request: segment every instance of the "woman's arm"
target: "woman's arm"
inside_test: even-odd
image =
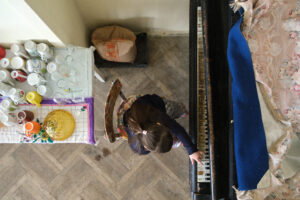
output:
[[[163,124],[169,128],[172,134],[173,134],[182,142],[188,153],[192,164],[194,164],[194,161],[202,165],[201,160],[203,157],[204,153],[200,151],[198,151],[197,147],[193,144],[190,138],[184,128],[178,123],[174,120],[169,117],[169,116],[165,114],[166,115],[162,117],[162,120]]]
[[[168,127],[172,134],[173,134],[182,142],[188,153],[190,155],[198,151],[197,148],[192,142],[190,138],[185,130],[181,125],[164,113],[162,116],[161,122],[166,126]]]

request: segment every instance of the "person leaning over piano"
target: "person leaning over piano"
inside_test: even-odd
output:
[[[128,137],[128,142],[132,150],[141,155],[149,154],[151,151],[159,153],[165,153],[170,151],[172,147],[179,147],[182,143],[187,151],[192,164],[196,161],[196,162],[200,163],[203,156],[203,152],[197,150],[197,148],[191,141],[187,133],[183,127],[174,120],[186,114],[183,104],[165,99],[155,94],[151,95],[147,94],[136,99],[132,105],[131,108],[126,111],[123,116],[123,121]]]

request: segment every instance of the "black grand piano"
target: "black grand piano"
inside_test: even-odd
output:
[[[200,199],[236,199],[235,193],[232,187],[233,185],[237,186],[233,142],[232,106],[231,99],[231,80],[226,57],[227,39],[228,33],[231,25],[236,18],[231,11],[227,0],[190,0],[190,38],[189,43],[190,47],[190,61],[189,66],[190,73],[190,97],[189,107],[190,115],[190,133],[193,142],[198,145],[198,149],[205,151],[205,157],[203,160],[203,165],[190,165],[190,177],[191,195],[193,200]]]

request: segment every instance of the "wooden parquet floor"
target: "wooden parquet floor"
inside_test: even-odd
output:
[[[104,132],[104,103],[112,81],[118,77],[123,84],[123,91],[125,95],[155,93],[182,102],[188,107],[188,36],[160,37],[149,37],[148,45],[149,53],[149,67],[141,69],[134,68],[108,69],[102,69],[108,79],[105,84],[94,79],[95,109],[95,132],[98,142],[97,146],[78,144],[46,144],[40,145],[22,144],[0,144],[0,199],[15,200],[52,200],[56,199],[77,200],[183,200],[190,199],[188,176],[188,156],[184,148],[174,149],[166,154],[158,154],[154,153],[144,156],[138,156],[131,151],[126,141],[119,141],[111,144],[103,138]],[[188,130],[188,118],[178,121]]]

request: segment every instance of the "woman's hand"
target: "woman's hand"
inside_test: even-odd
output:
[[[189,157],[191,161],[192,164],[194,164],[194,160],[198,163],[202,165],[201,160],[203,158],[204,152],[200,151],[196,151],[198,152],[194,152],[193,154],[189,155]]]

